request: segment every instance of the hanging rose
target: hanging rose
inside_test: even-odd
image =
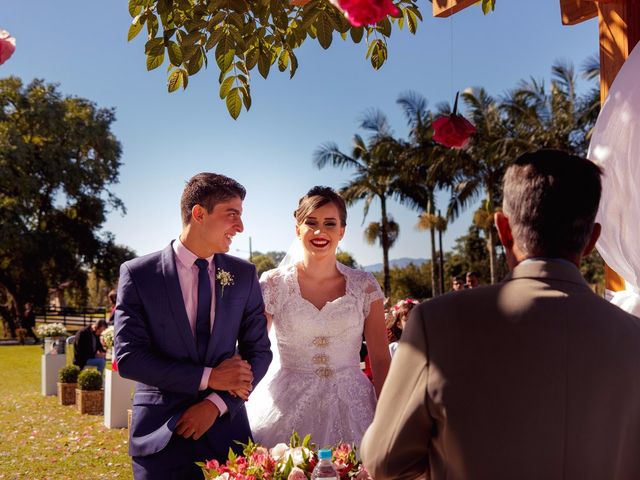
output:
[[[11,37],[9,33],[4,30],[0,30],[0,66],[4,63],[11,57],[15,50],[16,43],[15,38]]]
[[[454,148],[463,148],[468,144],[470,137],[476,133],[476,128],[465,118],[457,113],[459,92],[458,92],[455,99],[453,111],[451,115],[438,117],[433,123],[433,127],[434,131],[433,140],[447,147]]]
[[[399,9],[395,6],[391,0],[329,0],[333,5],[343,12],[348,20],[353,26],[358,27],[375,24],[388,15],[398,16],[400,13]]]

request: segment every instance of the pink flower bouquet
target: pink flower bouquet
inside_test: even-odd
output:
[[[244,446],[242,455],[236,455],[231,449],[226,463],[222,464],[215,460],[197,463],[202,469],[205,479],[236,480],[309,480],[313,470],[318,461],[317,454],[308,434],[302,441],[295,432],[290,439],[289,444],[281,443],[269,449],[252,442]],[[354,478],[358,480],[372,480],[370,476],[356,456],[356,448],[351,444],[340,443],[332,449],[333,453],[332,461],[342,480]]]

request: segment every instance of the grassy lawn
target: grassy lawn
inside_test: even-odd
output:
[[[43,397],[40,392],[40,361],[42,350],[41,346],[0,346],[0,479],[132,479],[130,461],[127,452],[127,429],[107,429],[104,425],[102,416],[80,415],[74,406],[60,406],[55,396]]]

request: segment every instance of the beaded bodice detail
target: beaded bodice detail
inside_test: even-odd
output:
[[[265,273],[261,280],[266,311],[272,315],[282,368],[316,373],[321,377],[326,377],[345,367],[359,367],[360,361],[359,354],[361,345],[365,318],[368,316],[371,302],[384,297],[377,282],[370,273],[352,269],[338,263],[338,269],[345,278],[346,286],[344,295],[326,304],[320,309],[302,297],[298,281],[297,269],[294,264],[285,269],[277,269]]]

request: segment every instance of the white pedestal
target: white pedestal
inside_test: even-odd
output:
[[[132,394],[135,383],[134,381],[122,378],[118,373],[108,369],[105,369],[104,425],[108,428],[127,428],[127,409],[130,409],[132,404]]]
[[[66,356],[63,354],[49,354],[41,356],[41,379],[42,395],[46,396],[53,395],[57,395],[57,391],[58,371],[66,365]]]

